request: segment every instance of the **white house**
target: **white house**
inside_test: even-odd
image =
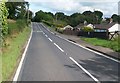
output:
[[[69,25],[66,26],[62,29],[67,30],[65,29],[70,30],[74,30],[72,29],[74,28]]]
[[[89,27],[93,29],[94,25],[93,27],[93,24],[88,24],[87,27]]]
[[[120,32],[120,24],[117,23],[115,24],[107,30],[110,32],[116,32],[116,31]]]

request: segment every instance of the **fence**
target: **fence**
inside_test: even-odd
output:
[[[79,33],[79,31],[75,30],[65,30],[64,29],[63,34],[72,35],[78,35]]]
[[[96,37],[97,38],[108,39],[109,38],[109,34],[108,36],[107,32],[86,32],[80,31],[78,34],[78,36],[91,37],[91,38]]]

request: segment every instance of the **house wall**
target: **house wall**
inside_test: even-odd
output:
[[[120,24],[116,24],[114,25],[108,29],[110,33],[111,32],[120,31]]]

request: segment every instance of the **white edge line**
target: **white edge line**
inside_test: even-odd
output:
[[[13,81],[17,81],[18,79],[19,74],[22,67],[23,62],[28,48],[30,41],[32,37],[33,31],[32,26],[31,28],[31,33],[28,41],[25,49],[22,55],[22,57],[20,61],[19,65],[14,76]],[[32,24],[31,23],[31,25],[32,25]]]
[[[98,83],[100,83],[98,79],[96,78],[91,74],[84,68],[76,61],[71,57],[69,57],[70,59],[71,60],[79,67],[87,74],[95,81]]]
[[[95,53],[104,57],[112,60],[116,62],[120,63],[120,61],[117,60],[111,57],[107,56],[103,54],[92,50],[85,47],[81,45],[70,41],[65,38],[64,38],[60,36],[56,35],[56,36],[69,42],[74,44],[87,50],[91,52]],[[45,27],[43,24],[42,25]],[[50,32],[51,32],[51,31],[50,30]]]
[[[112,60],[116,62],[120,63],[120,61],[119,61],[116,59],[110,57],[98,52],[92,50],[81,45],[77,43],[72,42],[60,36],[58,36],[58,37],[67,41],[74,44],[87,50],[91,52],[95,53],[104,57]]]
[[[59,48],[63,53],[65,51],[61,48],[55,43],[54,44],[55,46]]]
[[[52,39],[48,38],[51,42],[52,42]]]
[[[50,33],[55,34],[53,32]]]

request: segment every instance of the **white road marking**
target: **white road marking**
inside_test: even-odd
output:
[[[52,42],[52,39],[48,38],[51,42]]]
[[[43,34],[45,35],[44,31]]]
[[[55,34],[53,32],[50,33]]]
[[[76,45],[85,49],[89,51],[97,54],[109,59],[114,61],[120,63],[120,61],[111,57],[105,55],[96,51],[92,50],[81,45],[68,40],[69,39],[64,38],[60,36],[56,35],[56,36],[69,42],[74,44],[75,45]],[[42,26],[46,27],[42,24],[41,22]],[[50,30],[49,32],[51,32]]]
[[[44,32],[42,31],[32,31],[35,32]]]
[[[77,43],[75,43],[71,41],[69,41],[69,40],[64,38],[60,36],[56,36],[67,41],[74,44],[75,45],[76,45],[85,49],[89,51],[97,54],[109,59],[114,61],[120,63],[120,61],[111,57],[110,57],[98,52],[85,47]]]
[[[47,35],[44,36],[49,37]]]
[[[76,61],[71,57],[69,57],[70,59],[71,60],[80,68],[87,74],[95,81],[98,83],[100,83],[100,81],[91,74],[84,68]]]
[[[22,67],[23,62],[28,48],[30,42],[32,37],[33,31],[33,29],[31,29],[31,33],[28,41],[25,49],[23,55],[22,53],[22,58],[21,59],[18,67],[14,77],[13,80],[13,81],[17,81],[18,79],[19,74]],[[31,23],[31,25],[32,25],[32,24]],[[32,27],[31,26],[31,28],[32,28]]]
[[[54,44],[55,46],[59,48],[63,53],[65,51],[61,48],[55,43]]]

